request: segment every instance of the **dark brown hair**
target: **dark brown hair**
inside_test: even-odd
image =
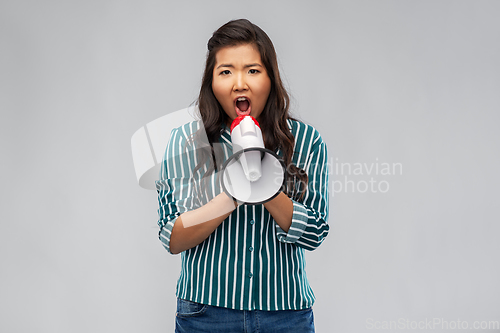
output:
[[[223,129],[223,125],[227,123],[229,118],[216,98],[212,89],[213,72],[216,61],[216,54],[221,48],[249,44],[255,45],[260,54],[261,59],[271,81],[271,90],[267,101],[260,117],[260,126],[265,138],[265,147],[273,151],[280,149],[286,169],[287,183],[284,192],[289,196],[301,200],[307,186],[308,177],[304,170],[296,167],[292,162],[292,157],[294,150],[294,138],[287,124],[287,119],[294,119],[289,114],[289,96],[282,82],[279,71],[276,53],[271,40],[265,32],[256,25],[245,19],[240,19],[228,22],[215,31],[207,44],[208,50],[202,82],[197,104],[210,146],[210,152],[201,150],[199,164],[196,169],[200,168],[210,155],[211,164],[205,176],[218,169],[222,164],[223,155],[219,145],[212,145],[220,139]]]

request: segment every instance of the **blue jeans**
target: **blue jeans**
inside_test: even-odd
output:
[[[219,333],[282,333],[315,333],[314,320],[312,307],[303,310],[265,311],[255,310],[251,311],[230,309],[201,304],[181,299],[177,299],[176,327],[175,333],[192,333],[205,332],[210,333],[214,332]]]

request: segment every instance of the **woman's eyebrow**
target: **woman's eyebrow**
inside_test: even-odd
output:
[[[244,66],[244,68],[253,67],[262,67],[262,65],[258,63],[252,63],[254,64],[249,64]]]
[[[222,67],[234,68],[234,66],[230,64],[222,64],[216,67],[218,68],[215,69],[218,69]]]
[[[254,63],[252,64],[248,64],[244,66],[244,68],[253,67],[262,67],[262,65],[258,63]],[[222,64],[216,67],[218,68],[215,69],[218,69],[222,67],[229,68],[233,68],[235,67],[231,64]]]

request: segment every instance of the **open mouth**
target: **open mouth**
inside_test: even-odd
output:
[[[251,109],[250,100],[246,97],[240,97],[235,100],[235,110],[238,116],[245,115],[249,115],[251,111]]]

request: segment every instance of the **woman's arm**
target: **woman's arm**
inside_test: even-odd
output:
[[[206,239],[231,213],[237,206],[232,199],[223,192],[215,197],[215,198],[203,206],[194,210],[185,212],[180,215],[175,222],[170,237],[170,253],[177,254],[198,245]]]
[[[307,154],[309,156],[304,164],[304,169],[308,175],[308,182],[304,197],[300,202],[295,200],[289,199],[285,194],[281,193],[274,199],[270,201],[271,205],[265,207],[273,217],[276,222],[276,234],[279,241],[287,243],[291,243],[309,250],[313,250],[317,248],[328,234],[329,230],[328,219],[329,204],[328,195],[328,178],[327,149],[318,132],[314,130],[312,138],[313,143],[311,148]]]
[[[161,164],[159,179],[156,183],[159,207],[158,211],[159,217],[158,224],[160,228],[158,236],[163,246],[169,253],[176,254],[191,248],[203,242],[222,222],[235,209],[236,205],[225,193],[221,193],[204,205],[204,200],[200,200],[200,196],[197,189],[197,181],[193,176],[193,168],[197,165],[195,148],[187,138],[199,128],[198,123],[192,122],[173,130]]]
[[[264,206],[269,212],[272,216],[275,221],[283,231],[288,232],[290,226],[292,222],[293,212],[293,203],[291,199],[284,193],[280,192],[275,198],[265,203],[264,202]]]

